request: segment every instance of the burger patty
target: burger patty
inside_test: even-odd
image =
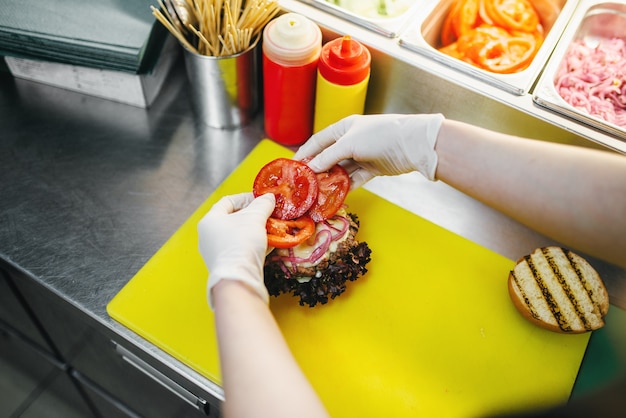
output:
[[[345,239],[338,243],[335,251],[331,252],[320,260],[320,262],[313,266],[306,266],[301,264],[289,265],[288,270],[293,278],[310,278],[315,276],[320,271],[322,271],[328,268],[329,264],[335,263],[349,252],[350,248],[359,243],[355,239],[359,226],[351,217],[348,217],[350,223],[348,231],[348,235]]]
[[[366,264],[370,261],[371,251],[366,242],[357,242],[356,237],[360,224],[356,215],[349,213],[347,217],[350,222],[348,236],[343,241],[339,242],[336,249],[314,266],[288,265],[282,260],[278,258],[272,258],[272,254],[268,255],[264,269],[265,283],[270,295],[277,296],[283,293],[291,293],[295,296],[300,298],[299,302],[302,306],[306,304],[312,307],[318,303],[323,304],[327,303],[329,299],[333,299],[345,291],[347,281],[354,281],[367,272]]]

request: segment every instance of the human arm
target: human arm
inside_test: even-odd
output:
[[[213,290],[216,327],[225,395],[224,413],[225,417],[326,417],[327,413],[317,395],[297,364],[286,343],[266,303],[248,288],[235,281],[222,281]]]
[[[626,157],[613,153],[537,140],[531,140],[497,133],[471,125],[447,119],[442,125],[437,140],[436,151],[438,158],[436,178],[506,214],[520,222],[566,245],[619,266],[626,268]]]
[[[327,415],[321,402],[294,359],[268,306],[268,295],[263,283],[263,264],[267,248],[265,224],[274,207],[275,201],[274,196],[270,194],[253,199],[252,193],[223,197],[198,224],[199,248],[210,274],[207,289],[209,302],[214,312],[223,384],[226,400],[224,404],[224,415],[230,417],[291,417],[295,416],[322,417]]]
[[[453,120],[442,120],[438,126],[439,115],[376,115],[349,117],[314,135],[296,154],[296,158],[312,158],[308,164],[316,171],[322,171],[342,160],[357,185],[376,175],[392,175],[418,170],[428,178],[441,180],[463,192],[499,210],[526,225],[568,246],[626,268],[626,158],[612,153],[505,135]],[[402,164],[393,163],[399,154]]]

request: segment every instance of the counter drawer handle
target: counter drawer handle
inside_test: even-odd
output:
[[[116,353],[125,361],[160,385],[168,390],[186,402],[209,416],[211,415],[211,405],[205,400],[195,395],[134,354],[114,341],[112,341],[115,348]]]

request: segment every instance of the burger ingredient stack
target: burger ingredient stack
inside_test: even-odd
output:
[[[316,174],[303,162],[282,158],[267,163],[259,172],[254,182],[253,191],[256,197],[266,193],[274,193],[277,202],[275,210],[267,222],[268,245],[274,248],[266,258],[264,270],[266,286],[270,295],[277,296],[285,292],[300,298],[299,304],[313,307],[318,304],[324,304],[346,291],[346,281],[354,281],[366,273],[371,251],[365,242],[357,242],[356,235],[360,226],[357,216],[346,212],[343,205],[350,186],[350,180],[346,171],[338,164],[326,172]]]

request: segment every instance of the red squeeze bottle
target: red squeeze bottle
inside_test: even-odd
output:
[[[313,22],[304,16],[294,13],[287,13],[271,21],[264,30],[263,43],[264,121],[266,134],[275,141],[287,146],[296,146],[306,141],[312,135],[316,88],[317,66],[322,44],[322,36],[320,28]]]

